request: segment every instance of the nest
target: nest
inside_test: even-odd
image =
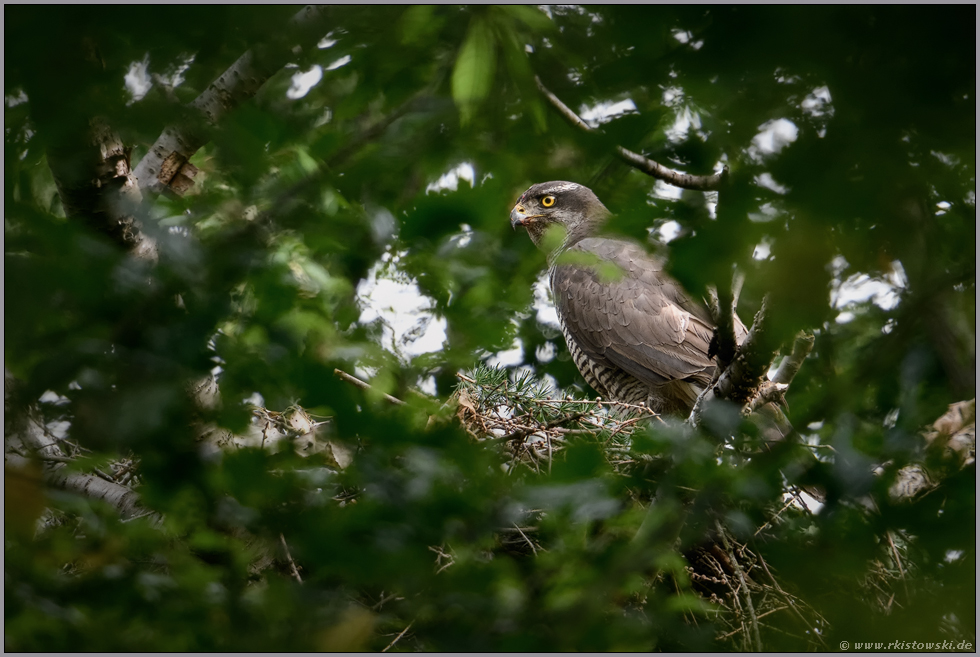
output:
[[[457,419],[474,440],[498,442],[508,454],[508,469],[527,468],[537,473],[548,472],[572,436],[593,436],[602,441],[604,455],[616,473],[641,465],[630,451],[630,438],[643,422],[665,422],[645,406],[611,401],[557,398],[527,375],[508,382],[505,372],[482,368],[471,376],[459,374]],[[822,638],[828,627],[827,621],[805,601],[787,591],[760,555],[738,540],[718,522],[702,544],[685,552],[690,587],[708,603],[710,620],[720,627],[715,639],[735,650],[762,651],[773,633],[788,634],[784,627],[795,626],[799,633],[790,635],[797,645],[813,650],[827,649]],[[525,525],[502,529],[497,536],[503,550],[530,556],[545,549],[538,541],[533,517]],[[787,502],[759,530],[779,521],[779,515],[792,506],[803,506],[800,490],[786,490]],[[660,575],[658,583],[677,589],[677,582],[667,584],[671,576]],[[773,624],[779,613],[792,617],[792,621]],[[689,613],[687,622],[697,625],[698,617]]]

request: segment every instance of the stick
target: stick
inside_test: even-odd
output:
[[[405,629],[400,632],[390,644],[384,648],[381,652],[386,652],[398,642],[413,625],[414,621],[408,624]]]
[[[544,431],[581,418],[589,414],[588,412],[577,412],[557,419],[535,428],[530,428],[520,429],[510,434],[498,438],[492,439],[497,441],[507,442],[519,439],[537,431]]]
[[[292,573],[298,582],[302,585],[303,581],[296,565],[292,557],[284,537],[283,533],[280,533],[280,539]]]
[[[759,554],[759,561],[764,571],[772,582],[775,589],[781,596],[811,634],[816,637],[819,642],[824,645],[823,639],[819,633],[813,632],[812,623],[808,622],[796,606],[788,594],[781,588],[776,579],[769,570],[764,558]]]
[[[733,566],[739,578],[740,584],[743,590],[752,626],[755,650],[761,652],[762,648],[758,625],[758,619],[755,613],[751,596],[742,570],[737,560],[723,528],[719,521],[716,520],[716,527]]]
[[[371,390],[372,386],[366,382],[339,369],[335,369],[334,372],[339,378],[360,388],[366,390]],[[382,393],[384,398],[389,402],[396,405],[404,405],[405,402],[386,393]]]

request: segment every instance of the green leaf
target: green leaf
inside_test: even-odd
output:
[[[554,25],[550,19],[544,13],[538,9],[523,5],[498,5],[499,8],[531,29],[537,31],[553,31]]]
[[[485,19],[477,17],[472,20],[468,33],[457,58],[452,78],[452,90],[453,98],[460,111],[464,123],[468,122],[473,112],[487,97],[491,88],[495,71],[496,57],[494,37],[490,27]]]
[[[437,32],[443,23],[443,19],[435,17],[435,5],[416,5],[407,9],[400,19],[401,43],[406,44],[414,44],[426,41],[429,36]]]
[[[544,107],[534,81],[534,75],[522,42],[515,31],[504,26],[498,25],[497,34],[503,53],[503,58],[509,74],[520,91],[522,101],[524,101],[533,121],[535,128],[538,132],[544,132],[546,124]]]

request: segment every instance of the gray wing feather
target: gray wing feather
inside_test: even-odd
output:
[[[617,239],[589,238],[580,241],[570,249],[592,254],[621,268],[624,274],[617,280],[605,281],[589,266],[557,264],[552,270],[551,281],[557,308],[567,330],[587,355],[601,363],[613,364],[646,383],[657,386],[679,379],[689,379],[706,384],[713,373],[714,363],[707,356],[713,330],[707,308],[684,295],[678,285],[663,272],[663,263],[634,243]]]

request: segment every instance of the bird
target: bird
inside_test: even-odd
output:
[[[689,296],[678,282],[665,272],[665,259],[649,253],[640,243],[599,235],[611,214],[590,188],[573,182],[553,181],[533,185],[522,194],[509,215],[512,228],[525,227],[533,243],[548,254],[549,280],[561,328],[572,359],[585,381],[607,400],[645,406],[657,414],[688,414],[702,390],[710,385],[718,367],[710,351],[715,326],[706,304]],[[740,344],[748,334],[745,325],[734,317],[736,341]]]

